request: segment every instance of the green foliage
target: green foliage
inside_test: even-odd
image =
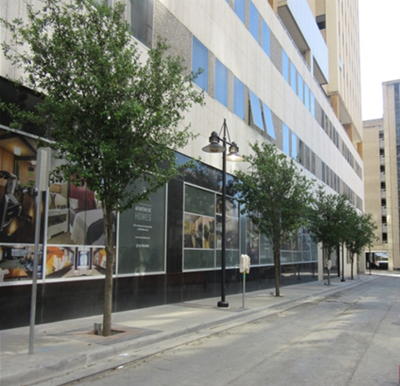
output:
[[[314,241],[318,243],[322,243],[328,257],[329,258],[333,251],[343,242],[344,242],[348,234],[349,223],[348,218],[353,209],[345,195],[327,194],[324,190],[322,186],[320,186],[317,192],[309,213],[308,216],[309,221],[308,228]]]
[[[345,245],[350,254],[353,263],[354,255],[361,254],[364,248],[372,244],[376,239],[374,232],[377,227],[372,220],[371,214],[359,214],[355,207],[351,205],[345,195],[330,194],[326,194],[322,185],[317,192],[316,196],[308,216],[309,220],[308,227],[315,242],[322,243],[329,259],[333,251],[340,245]],[[350,276],[353,277],[353,269]]]
[[[42,0],[43,8],[39,10],[27,3],[28,21],[25,25],[21,19],[10,22],[2,20],[12,34],[12,43],[3,43],[3,51],[12,62],[22,67],[26,76],[19,81],[44,95],[44,102],[37,107],[40,122],[46,129],[47,138],[56,141],[51,145],[58,157],[67,161],[53,174],[59,179],[75,174],[77,183],[86,182],[89,188],[96,192],[100,200],[105,201],[112,210],[122,210],[131,207],[132,203],[142,200],[163,185],[177,173],[174,150],[184,146],[194,137],[187,127],[183,129],[177,128],[183,117],[183,112],[191,107],[192,103],[203,103],[203,95],[192,88],[193,74],[188,73],[181,59],[166,56],[167,44],[159,40],[155,48],[148,51],[148,59],[144,61],[124,19],[124,5],[118,2],[113,9],[90,0],[76,0],[68,2],[57,0]],[[146,181],[149,188],[145,191],[139,189],[128,195],[125,188],[139,180]]]
[[[249,171],[238,171],[236,175],[237,179],[235,190],[239,193],[240,201],[245,204],[245,211],[263,234],[273,243],[277,242],[281,245],[287,242],[300,227],[306,224],[305,216],[307,212],[307,208],[311,200],[311,190],[314,183],[303,176],[293,161],[288,159],[284,154],[279,154],[275,145],[265,142],[261,146],[257,143],[250,145],[255,155],[245,156],[245,161],[250,164]]]
[[[372,221],[372,216],[370,213],[366,214],[361,214],[355,213],[351,219],[351,225],[348,236],[345,242],[346,247],[349,251],[352,259],[354,255],[360,255],[366,247],[371,246],[377,239],[374,232],[377,228],[376,224]]]
[[[24,75],[18,82],[43,95],[43,102],[37,105],[35,123],[44,127],[54,154],[65,162],[54,171],[54,179],[67,179],[74,175],[74,183],[87,185],[101,201],[103,210],[105,243],[107,256],[106,265],[103,335],[111,335],[111,321],[114,249],[112,211],[124,211],[136,202],[146,199],[179,172],[175,162],[175,150],[186,145],[194,136],[187,127],[180,127],[184,112],[190,109],[193,103],[203,103],[203,94],[194,90],[192,81],[195,75],[188,72],[180,58],[172,58],[166,54],[168,46],[160,39],[144,58],[130,34],[128,24],[124,21],[125,7],[119,2],[112,8],[93,0],[41,0],[42,9],[35,8],[30,2],[26,2],[27,22],[17,19],[12,21],[0,20],[10,33],[10,42],[2,42],[4,55],[16,66],[20,67]],[[29,115],[3,104],[3,108],[15,119],[30,119]],[[141,189],[144,182],[147,189]]]
[[[275,145],[265,142],[260,145],[256,143],[250,146],[255,154],[243,157],[251,165],[247,171],[238,171],[236,175],[237,179],[234,186],[241,202],[245,204],[245,209],[241,212],[246,212],[258,228],[259,232],[267,237],[272,242],[274,253],[275,277],[276,295],[279,296],[279,276],[278,272],[280,261],[280,252],[282,247],[295,233],[302,226],[306,224],[306,212],[312,198],[311,191],[314,182],[309,180],[299,171],[292,159],[288,159],[284,154],[279,154]]]

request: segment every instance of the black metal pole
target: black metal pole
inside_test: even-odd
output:
[[[222,243],[221,258],[221,300],[217,303],[218,307],[223,308],[229,307],[229,303],[225,299],[225,293],[226,271],[226,120],[224,119],[223,141],[223,145],[225,150],[222,154],[222,161],[223,165],[222,176],[223,181],[222,182],[222,235],[221,239]]]

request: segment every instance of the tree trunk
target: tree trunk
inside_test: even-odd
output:
[[[352,280],[354,279],[353,274],[354,260],[354,256],[351,256],[351,280]]]
[[[279,297],[280,295],[280,247],[274,245],[273,249],[274,259],[274,268],[275,288],[275,296]]]
[[[115,253],[113,231],[112,211],[103,201],[102,208],[103,208],[104,224],[105,246],[106,252],[106,269],[104,291],[104,299],[103,322],[103,327],[102,336],[110,336],[111,334],[112,311],[113,291],[113,274],[114,269]]]
[[[341,276],[341,272],[340,255],[340,249],[339,244],[336,248],[337,264],[337,274],[339,278]]]

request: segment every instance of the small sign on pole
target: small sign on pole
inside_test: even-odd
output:
[[[250,271],[250,258],[248,255],[242,254],[240,258],[240,263],[239,270],[241,271],[239,272],[243,274],[243,287],[242,304],[242,308],[245,308],[245,297],[246,277],[246,273],[249,273]]]

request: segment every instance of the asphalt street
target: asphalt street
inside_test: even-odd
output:
[[[296,304],[277,313],[265,314],[258,319],[209,336],[203,337],[134,362],[99,374],[74,384],[85,385],[114,385],[177,386],[270,385],[283,386],[294,385],[368,386],[399,385],[400,344],[400,276],[383,276],[376,279],[322,298],[313,298]]]

